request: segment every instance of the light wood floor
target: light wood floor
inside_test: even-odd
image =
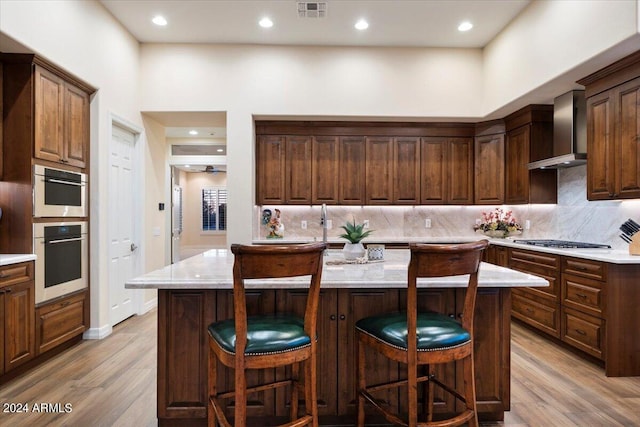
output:
[[[29,403],[31,412],[33,403],[72,404],[72,411],[68,413],[0,413],[0,426],[92,426],[156,426],[156,311],[142,316],[136,316],[117,326],[111,336],[104,340],[83,342],[21,377],[0,388],[0,410],[4,410],[7,403]],[[517,324],[512,325],[512,406],[502,423],[482,423],[483,426],[546,426],[640,426],[640,377],[624,378],[606,378],[602,369],[553,344]]]

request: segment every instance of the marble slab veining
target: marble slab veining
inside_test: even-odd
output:
[[[226,249],[214,249],[127,281],[125,287],[132,289],[232,289],[233,283],[232,269],[233,265],[233,255]],[[322,276],[322,288],[401,288],[406,286],[409,251],[401,249],[387,249],[385,253],[385,262],[360,264],[327,265],[326,261],[343,259],[341,250],[330,250],[325,259]],[[548,286],[548,282],[542,278],[482,262],[479,274],[479,287],[541,287]],[[309,279],[304,278],[246,280],[246,288],[261,288],[284,289],[307,288]],[[451,288],[466,286],[468,276],[453,276],[445,278],[420,279],[418,283],[419,287]]]

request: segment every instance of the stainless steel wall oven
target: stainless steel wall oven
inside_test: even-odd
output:
[[[86,174],[53,168],[41,165],[34,165],[34,217],[87,217],[86,196],[86,184],[87,186]]]
[[[35,279],[36,291],[35,300],[36,304],[86,288],[88,283],[88,261],[87,222],[40,223],[34,223],[34,251],[37,257],[35,263]]]

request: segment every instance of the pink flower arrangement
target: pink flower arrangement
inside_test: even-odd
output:
[[[492,212],[487,213],[482,211],[482,223],[474,225],[474,230],[480,230],[483,232],[502,231],[506,235],[509,233],[521,232],[523,228],[516,220],[511,210],[505,212],[502,208],[497,208]]]

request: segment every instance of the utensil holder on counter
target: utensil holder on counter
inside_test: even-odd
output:
[[[629,254],[632,255],[640,255],[640,233],[635,233],[631,238],[631,243],[629,243]]]

